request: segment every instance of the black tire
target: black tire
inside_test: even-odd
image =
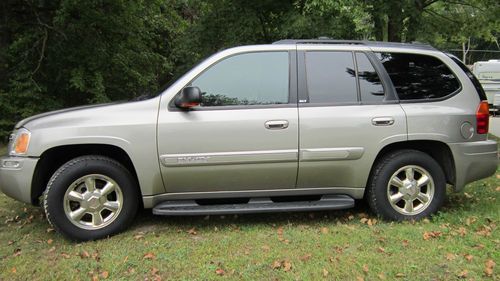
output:
[[[59,168],[50,179],[43,197],[43,206],[49,223],[59,232],[70,239],[80,241],[94,240],[114,235],[124,230],[133,222],[139,205],[140,193],[137,186],[136,181],[129,171],[122,165],[115,160],[102,156],[90,155],[76,158],[69,161]],[[73,183],[79,179],[83,178],[91,175],[101,175],[110,179],[116,183],[120,191],[121,207],[103,227],[98,229],[86,229],[79,226],[70,220],[65,211],[66,193],[69,189],[74,187]],[[95,190],[103,191],[97,185],[97,180],[94,182]],[[115,192],[108,196],[118,196]],[[83,185],[83,192],[87,186]],[[107,210],[97,211],[100,213]],[[109,195],[105,195],[101,197],[106,197]]]
[[[381,218],[394,221],[413,220],[418,220],[430,216],[438,211],[445,200],[446,194],[446,182],[444,173],[441,167],[432,157],[425,153],[414,150],[399,150],[390,153],[384,156],[376,163],[371,176],[367,190],[366,198],[372,211]],[[420,192],[418,187],[413,187],[410,193],[408,186],[411,186],[411,181],[404,181],[404,188],[399,189],[396,185],[388,185],[394,174],[405,167],[413,167],[416,175],[422,177],[416,169],[422,168],[422,171],[427,172],[431,179],[428,183],[433,183],[433,196],[425,203],[419,199],[412,199],[416,194]],[[405,214],[400,212],[406,211],[406,200],[410,201],[416,200],[417,204],[422,204],[419,212],[416,211]],[[389,197],[389,193],[394,196],[394,193],[402,194],[399,190],[403,190],[409,194],[407,199],[402,198],[397,201],[399,205],[391,204]],[[431,193],[429,185],[422,187],[423,192],[427,192]],[[398,189],[395,193],[394,189]],[[412,207],[415,204],[411,203]]]

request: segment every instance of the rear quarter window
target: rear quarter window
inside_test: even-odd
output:
[[[447,66],[447,65],[437,58],[431,56],[418,54],[396,53],[375,53],[385,68],[391,79],[400,100],[425,100],[440,99],[452,94],[460,89],[460,83],[451,70]]]

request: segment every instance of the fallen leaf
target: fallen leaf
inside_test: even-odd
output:
[[[499,191],[500,191],[500,186],[497,186],[499,187],[495,187],[497,188],[494,190]]]
[[[14,241],[13,240],[9,240],[8,243],[8,245],[10,245],[14,244]]]
[[[197,235],[196,229],[194,228],[189,229],[188,232],[187,230],[188,234],[194,235]]]
[[[290,261],[286,260],[285,260],[283,264],[284,266],[284,270],[285,272],[289,272],[292,268],[292,263]]]
[[[266,245],[265,245],[261,247],[261,249],[267,252],[270,251],[270,246]]]
[[[217,269],[216,269],[215,273],[220,276],[224,275],[225,273],[225,271],[223,269],[219,268]]]
[[[20,256],[22,251],[21,250],[20,248],[16,248],[14,251],[13,257],[14,256],[15,257]]]
[[[485,262],[485,266],[484,273],[489,277],[493,275],[493,270],[496,264],[495,263],[492,259],[489,259]]]
[[[151,269],[151,274],[153,275],[157,275],[159,273],[159,269],[154,267]]]
[[[327,277],[329,273],[324,267],[323,269],[323,276],[326,277]]]
[[[284,235],[283,234],[283,228],[281,227],[280,226],[277,230],[277,234],[280,236]]]
[[[457,276],[460,278],[466,278],[468,274],[468,271],[466,270],[464,270],[460,272]]]
[[[386,280],[386,277],[384,273],[382,272],[378,274],[378,278],[382,280]]]
[[[354,219],[354,215],[349,215],[348,218],[348,220],[353,220]]]
[[[142,257],[145,259],[147,259],[154,260],[156,257],[154,253],[149,252],[147,253]]]
[[[54,245],[53,247],[52,247],[47,251],[50,253],[54,252],[56,248]]]
[[[368,219],[367,224],[369,225],[367,226],[372,226],[376,224],[377,222],[377,220],[375,219]]]
[[[367,223],[368,219],[369,218],[363,217],[360,219],[361,224],[362,223],[363,224]]]
[[[424,240],[428,240],[432,238],[437,238],[441,236],[442,236],[442,232],[438,231],[432,231],[428,232],[424,232],[423,234],[423,238]]]
[[[465,254],[467,255],[464,255],[465,259],[469,262],[471,262],[473,258],[473,256],[469,254]]]
[[[458,230],[459,235],[463,237],[467,234],[467,231],[464,227],[460,227]]]
[[[465,197],[469,199],[473,198],[473,195],[471,195],[466,192],[464,192]]]
[[[93,259],[99,262],[100,260],[100,258],[99,251],[95,250],[97,251],[93,253],[92,256]]]
[[[313,255],[309,253],[307,254],[306,254],[299,258],[301,261],[305,261],[309,260],[312,256]]]
[[[456,254],[448,253],[446,254],[446,258],[449,262],[450,261],[454,260],[456,256],[454,255]]]
[[[140,240],[140,239],[144,238],[144,235],[142,234],[138,234],[134,236],[135,241],[136,240]]]
[[[100,274],[103,279],[107,279],[109,276],[109,272],[107,271],[102,271],[104,272],[100,272],[102,273]]]
[[[324,227],[321,228],[321,233],[324,234],[328,234],[329,231],[328,228]]]
[[[378,247],[377,251],[381,253],[385,253],[386,252],[384,248],[380,247]]]
[[[402,241],[402,245],[405,247],[407,247],[409,245],[409,241],[405,239],[405,240]]]
[[[61,253],[61,256],[66,259],[69,259],[70,257],[70,255],[66,253]]]
[[[17,271],[16,267],[14,267],[11,269],[11,273],[15,273],[13,274],[17,273]]]
[[[480,250],[485,248],[486,247],[482,244],[478,244],[476,245],[472,248]]]
[[[476,234],[482,236],[487,237],[491,236],[491,231],[492,231],[491,227],[484,225],[483,226],[479,228],[476,232]]]
[[[360,276],[357,276],[356,279],[358,281],[364,281],[364,278]]]
[[[48,233],[52,232],[55,230],[52,228],[47,228],[46,231]]]
[[[364,273],[368,273],[369,270],[368,265],[364,264],[362,268],[362,269]]]
[[[82,259],[85,258],[89,258],[90,256],[90,255],[87,251],[83,250],[80,254],[80,256]]]
[[[272,267],[273,269],[277,269],[281,268],[282,264],[282,262],[278,260],[277,260],[273,262]]]
[[[405,274],[403,273],[397,273],[395,276],[395,277],[400,278],[405,277]]]
[[[469,217],[465,220],[467,221],[465,222],[467,226],[469,226],[477,221],[477,218],[475,217]]]

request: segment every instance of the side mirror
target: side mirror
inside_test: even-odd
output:
[[[174,104],[178,107],[182,109],[189,109],[193,107],[198,106],[201,102],[201,90],[197,87],[193,87],[189,86],[191,87],[186,87],[182,89],[181,93],[180,93],[175,100]]]

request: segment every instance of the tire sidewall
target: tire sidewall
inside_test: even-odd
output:
[[[131,223],[134,218],[137,211],[139,194],[138,194],[134,178],[131,175],[124,167],[117,162],[108,158],[97,156],[86,156],[73,159],[61,167],[53,176],[50,180],[44,198],[44,207],[50,223],[60,232],[71,239],[78,240],[93,240],[113,235],[121,231]],[[113,222],[101,229],[91,230],[80,228],[72,223],[67,217],[64,210],[64,196],[67,190],[74,181],[89,174],[101,174],[113,179],[120,186],[123,196],[123,206],[120,212]]]
[[[397,153],[389,156],[389,158],[382,161],[374,176],[374,179],[370,187],[371,198],[369,203],[376,212],[383,217],[392,220],[400,221],[405,220],[418,220],[431,215],[438,211],[445,199],[446,195],[446,180],[442,169],[438,163],[431,157],[423,152],[409,150]],[[430,175],[434,183],[434,195],[426,209],[419,213],[414,215],[404,215],[395,210],[391,205],[387,196],[387,186],[393,174],[401,168],[410,165],[414,165],[419,166],[426,170]]]

